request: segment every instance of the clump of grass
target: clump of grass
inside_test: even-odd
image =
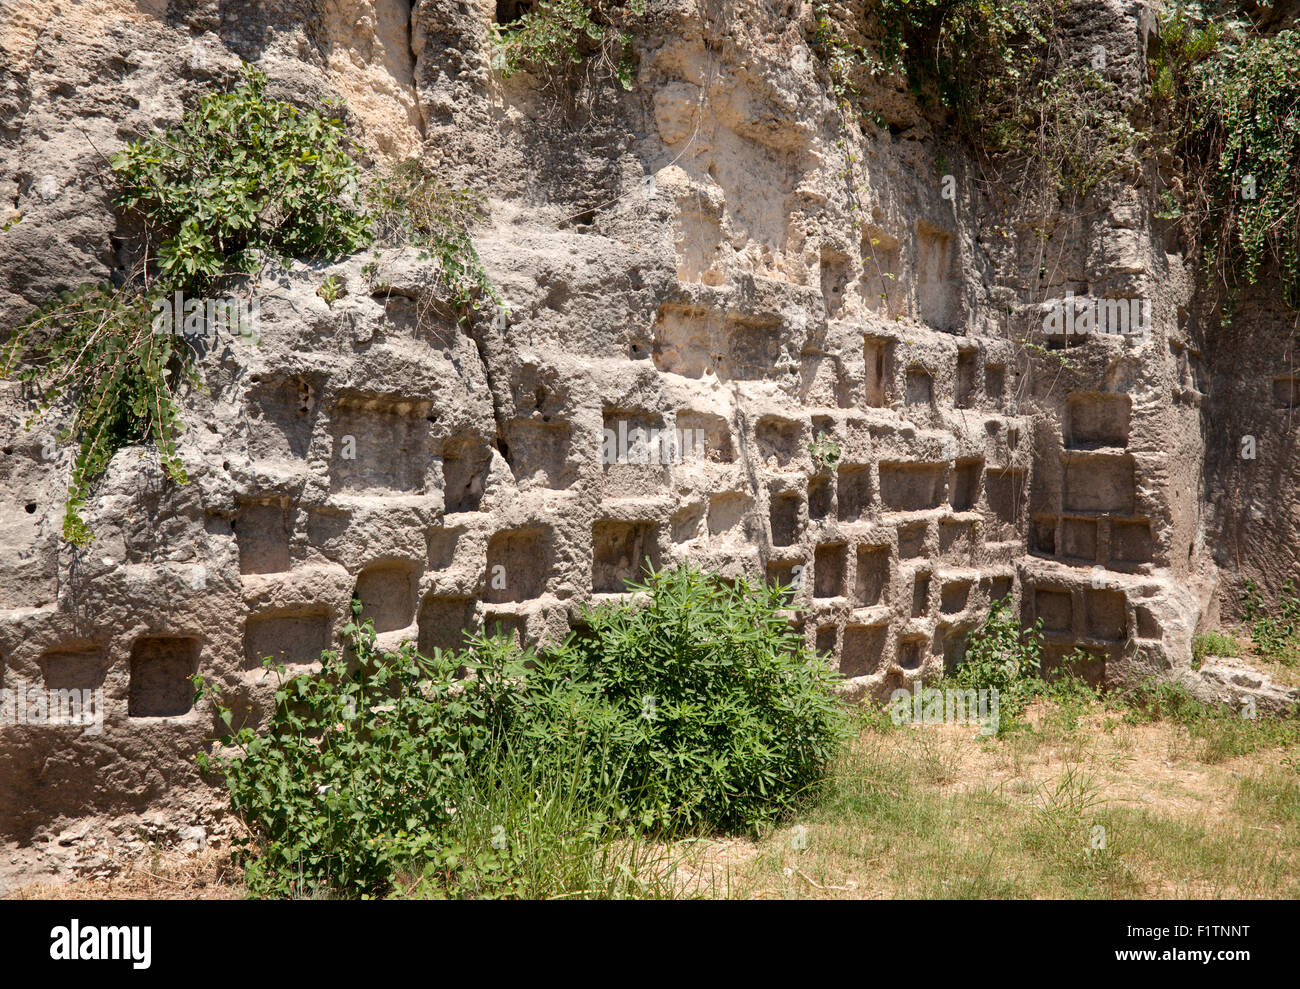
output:
[[[1215,656],[1220,657],[1236,657],[1240,655],[1240,647],[1238,642],[1230,635],[1214,631],[1195,634],[1192,641],[1193,668],[1198,670],[1207,657]]]
[[[584,753],[575,751],[569,764],[540,763],[527,753],[506,746],[483,760],[483,771],[464,777],[453,798],[453,811],[438,838],[447,852],[437,860],[426,862],[422,872],[397,876],[393,895],[427,899],[677,899],[685,894],[676,874],[683,854],[662,834],[652,841],[639,831],[622,829],[627,813],[619,794],[616,771],[605,784],[593,789],[586,775]],[[708,895],[709,887],[692,889],[692,896]]]
[[[1136,723],[1166,720],[1183,727],[1194,744],[1193,753],[1200,762],[1213,763],[1264,749],[1289,747],[1300,743],[1300,721],[1261,714],[1254,716],[1250,707],[1238,711],[1208,705],[1195,698],[1180,684],[1158,681],[1142,685],[1125,697],[1128,704],[1126,720]]]
[[[1141,892],[1141,885],[1125,863],[1116,843],[1122,832],[1105,817],[1106,803],[1096,776],[1075,763],[1067,763],[1059,777],[1038,785],[1034,810],[1021,832],[1027,847],[1036,852],[1047,867],[1056,871],[1078,896],[1104,895],[1135,895]]]

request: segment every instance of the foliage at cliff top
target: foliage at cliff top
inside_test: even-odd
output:
[[[1165,199],[1168,216],[1184,218],[1193,237],[1200,236],[1208,283],[1219,292],[1227,318],[1239,287],[1254,284],[1265,269],[1273,268],[1281,278],[1284,299],[1292,309],[1300,309],[1300,76],[1300,33],[1289,29],[1260,36],[1244,18],[1223,17],[1222,4],[1186,4],[1162,12],[1159,35],[1152,52],[1152,99],[1161,115],[1162,137],[1172,159]]]
[[[644,0],[542,0],[509,24],[494,23],[492,39],[497,50],[492,65],[507,78],[522,71],[555,71],[589,62],[596,72],[612,74],[625,89],[632,90],[634,59],[629,30],[635,19],[646,12]]]

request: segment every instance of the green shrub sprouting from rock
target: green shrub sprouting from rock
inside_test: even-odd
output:
[[[610,71],[625,89],[632,89],[633,54],[628,30],[634,18],[645,13],[644,0],[540,0],[535,7],[510,24],[492,24],[495,49],[494,67],[507,78],[519,72],[544,66],[552,69],[579,64],[590,58],[598,68]]]
[[[206,94],[180,125],[134,143],[112,157],[113,169],[122,189],[117,203],[144,222],[149,243],[155,244],[159,282],[197,294],[231,273],[254,274],[265,261],[341,256],[361,249],[368,241],[367,219],[356,203],[358,176],[342,121],[265,96],[265,75],[245,66],[240,85],[231,92]]]
[[[506,891],[513,861],[503,845],[468,850],[454,837],[456,807],[517,774],[521,761],[549,779],[563,779],[574,827],[593,835],[629,828],[662,834],[698,828],[758,829],[785,813],[824,777],[845,733],[845,721],[828,688],[835,677],[789,628],[777,590],[737,581],[734,586],[689,568],[649,574],[638,603],[605,605],[586,614],[584,630],[539,657],[504,640],[479,637],[462,653],[378,652],[371,626],[356,619],[345,630],[348,653],[325,652],[322,672],[300,675],[280,685],[270,723],[260,731],[243,725],[226,736],[216,754],[199,756],[200,767],[223,777],[235,812],[251,830],[247,883],[255,895],[382,894],[398,871],[437,875],[458,888]],[[213,698],[228,727],[235,728],[217,686],[199,681],[200,694]],[[455,679],[462,666],[473,675]]]
[[[1300,664],[1300,595],[1293,580],[1288,578],[1283,584],[1273,606],[1268,604],[1256,584],[1249,580],[1245,580],[1242,601],[1244,615],[1250,628],[1252,642],[1264,657],[1288,665]]]
[[[175,337],[154,332],[148,296],[139,284],[115,288],[108,284],[91,284],[66,293],[28,318],[8,344],[1,363],[4,376],[41,387],[39,401],[27,428],[67,397],[74,405],[69,423],[58,435],[59,442],[78,441],[62,527],[63,539],[75,545],[84,545],[93,537],[81,514],[92,478],[102,474],[114,454],[124,446],[152,439],[158,448],[164,470],[172,480],[183,484],[188,478],[176,452],[175,435],[181,429],[174,400],[177,375],[190,386],[199,384],[188,362],[176,359]]]
[[[1224,287],[1223,313],[1230,313],[1236,286],[1255,283],[1264,265],[1273,263],[1281,276],[1284,299],[1292,309],[1300,309],[1300,77],[1300,32],[1285,30],[1269,36],[1256,36],[1244,18],[1225,18],[1200,4],[1187,4],[1162,13],[1159,36],[1152,46],[1152,99],[1163,116],[1163,136],[1172,161],[1165,215],[1185,218],[1190,236],[1201,238],[1209,285]]]
[[[952,673],[959,687],[970,689],[996,689],[998,693],[999,717],[999,733],[1016,724],[1037,692],[1040,682],[1042,638],[1040,619],[1027,629],[1022,627],[1014,615],[1012,598],[1007,597],[994,602],[984,623],[967,636],[963,660]]]
[[[433,259],[436,264],[434,294],[463,311],[487,301],[499,304],[500,298],[487,275],[468,230],[483,219],[485,198],[474,190],[452,188],[441,182],[430,167],[413,157],[396,162],[369,190],[368,197],[376,242],[386,245],[411,245],[419,248],[421,259]]]
[[[114,284],[86,285],[40,308],[19,327],[0,355],[0,372],[41,389],[35,420],[66,399],[73,406],[60,440],[77,443],[63,522],[63,539],[82,547],[93,537],[81,514],[91,485],[117,451],[130,444],[153,441],[168,477],[181,484],[187,479],[175,445],[181,425],[175,399],[182,388],[202,386],[193,366],[188,321],[185,336],[159,330],[152,315],[178,293],[193,302],[227,289],[237,277],[259,274],[264,264],[343,256],[371,242],[375,226],[389,234],[404,233],[438,263],[434,291],[444,291],[456,305],[472,304],[483,295],[496,299],[466,229],[481,215],[473,193],[443,189],[404,164],[379,183],[375,214],[358,205],[358,170],[341,120],[266,96],[264,74],[245,66],[233,91],[205,94],[177,127],[133,143],[109,159],[120,190],[116,200],[136,234],[136,265]],[[399,209],[409,211],[400,225],[392,217]]]
[[[903,74],[922,102],[934,99],[954,115],[959,128],[975,147],[1004,168],[1022,190],[1036,194],[1040,186],[1050,196],[1085,196],[1104,178],[1130,166],[1141,135],[1128,120],[1123,94],[1104,72],[1074,56],[1062,34],[1061,15],[1069,6],[1062,0],[1010,0],[996,4],[975,0],[882,0],[862,13],[856,32],[864,44],[850,42],[843,26],[835,23],[826,5],[818,5],[811,43],[828,68],[833,98],[846,110],[869,78]],[[871,114],[882,127],[885,123],[874,110]]]

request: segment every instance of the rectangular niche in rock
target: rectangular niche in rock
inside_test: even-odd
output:
[[[905,386],[905,401],[908,406],[930,406],[933,401],[933,378],[927,370],[919,366],[908,367]]]
[[[1136,495],[1135,462],[1131,456],[1075,452],[1063,456],[1064,476],[1063,507],[1070,512],[1105,512],[1130,516],[1134,514]]]
[[[967,607],[973,583],[969,581],[957,581],[945,584],[941,588],[940,610],[945,614],[957,614],[963,612]]]
[[[290,540],[291,530],[290,513],[286,498],[270,497],[262,499],[240,500],[233,527],[239,554],[240,573],[247,575],[285,572],[291,568]]]
[[[1131,407],[1131,398],[1126,394],[1073,392],[1068,396],[1065,435],[1065,444],[1068,448],[1086,450],[1108,447],[1128,447]]]
[[[892,355],[893,341],[886,338],[866,337],[864,341],[865,376],[865,404],[869,407],[884,408],[888,401],[888,387]]]
[[[331,625],[329,614],[323,609],[288,613],[280,613],[250,616],[245,624],[244,643],[244,670],[261,670],[265,658],[270,657],[274,664],[289,667],[309,666],[320,661],[320,653],[331,646]]]
[[[1120,641],[1126,639],[1128,628],[1126,596],[1122,592],[1102,589],[1088,590],[1085,597],[1086,607],[1086,632],[1091,638]]]
[[[886,545],[869,546],[864,545],[857,547],[857,564],[855,586],[855,606],[860,607],[870,607],[886,602],[888,597],[890,558],[890,548]]]
[[[931,583],[931,574],[927,572],[920,572],[915,575],[913,586],[913,591],[911,617],[915,618],[927,615],[929,611],[929,602]]]
[[[939,526],[939,547],[941,554],[954,554],[958,556],[969,556],[975,551],[978,541],[979,521],[968,522],[957,520],[941,520]]]
[[[826,518],[830,513],[834,499],[833,477],[827,473],[810,476],[808,484],[808,512],[810,520],[818,520]]]
[[[977,395],[977,368],[978,352],[972,349],[958,349],[957,361],[956,392],[955,399],[957,408],[971,408],[975,406]]]
[[[777,546],[789,546],[797,542],[800,526],[800,515],[803,501],[798,494],[790,492],[772,494],[770,502],[770,522],[772,545]]]
[[[998,364],[986,364],[985,373],[985,390],[986,398],[996,406],[1000,405],[1006,390],[1006,366]]]
[[[743,492],[729,491],[717,495],[710,499],[707,520],[709,535],[713,537],[734,536],[745,538],[748,534],[748,517],[753,505],[753,499]]]
[[[103,644],[80,639],[48,650],[42,654],[39,661],[44,687],[49,690],[77,689],[91,689],[103,687],[107,672],[107,655]]]
[[[487,441],[477,435],[450,437],[443,443],[442,466],[444,489],[445,513],[450,514],[479,511],[491,460],[491,449]]]
[[[330,481],[333,489],[371,495],[422,493],[425,489],[426,470],[429,459],[429,424],[426,418],[431,403],[423,400],[406,400],[370,395],[353,395],[340,398],[331,417]]]
[[[679,442],[685,461],[702,461],[722,463],[730,463],[735,459],[730,426],[723,416],[707,412],[684,409],[677,412],[676,425],[679,437]]]
[[[647,562],[659,569],[659,553],[656,523],[649,521],[600,520],[593,524],[593,557],[592,590],[597,593],[624,593],[628,581],[638,582],[644,578],[644,567]]]
[[[953,510],[961,512],[973,510],[980,500],[981,490],[981,480],[984,464],[982,459],[956,460],[952,479],[950,500]]]
[[[858,626],[850,625],[845,627],[840,656],[839,671],[845,678],[849,678],[873,674],[879,669],[887,638],[888,626],[884,625],[872,626]]]
[[[247,402],[249,426],[248,439],[250,455],[254,461],[291,463],[307,458],[316,416],[315,388],[305,379],[294,377],[258,383],[248,392]]]
[[[530,644],[527,635],[527,616],[504,613],[489,612],[484,619],[484,631],[487,636],[494,638],[500,638],[512,641],[521,648],[525,648]]]
[[[435,648],[445,651],[463,649],[465,645],[465,634],[475,630],[475,601],[473,597],[428,595],[421,604],[418,619],[418,649],[422,654],[431,655]]]
[[[917,302],[922,321],[940,332],[955,333],[960,331],[963,321],[960,273],[952,234],[922,221],[917,224],[917,259],[916,266]]]
[[[1110,547],[1111,561],[1118,564],[1135,565],[1152,561],[1153,541],[1150,523],[1146,520],[1128,521],[1111,520],[1110,529]]]
[[[416,586],[419,574],[416,565],[407,561],[386,561],[367,567],[358,576],[354,593],[362,605],[361,620],[373,619],[375,633],[379,633],[407,628],[414,619]]]
[[[838,633],[838,627],[832,624],[818,627],[815,639],[815,648],[818,654],[828,655],[833,657],[835,652]]]
[[[611,407],[604,410],[600,449],[604,497],[624,497],[653,496],[669,480],[669,467],[682,461],[684,452],[679,445],[677,431],[666,427],[659,412]]]
[[[191,712],[194,688],[190,678],[198,671],[200,644],[199,638],[184,636],[145,636],[135,640],[130,655],[129,670],[128,715],[133,718],[182,716]]]
[[[985,474],[985,491],[989,509],[995,519],[1005,525],[1016,525],[1021,518],[1023,498],[1027,486],[1024,472],[1015,470],[990,470]]]
[[[1073,624],[1073,610],[1072,597],[1069,591],[1062,589],[1040,588],[1035,589],[1034,603],[1037,617],[1042,619],[1044,632],[1071,633]]]
[[[1061,520],[1061,541],[1060,552],[1063,557],[1086,563],[1094,562],[1097,555],[1097,520],[1090,518],[1078,518],[1066,517]]]
[[[881,463],[879,467],[881,500],[886,510],[893,512],[918,511],[937,508],[944,502],[948,470],[946,464],[930,463]]]
[[[924,555],[928,528],[927,523],[918,523],[899,527],[898,532],[899,559],[913,559]]]
[[[540,487],[559,490],[569,487],[576,479],[576,473],[571,467],[568,460],[571,432],[570,423],[560,421],[544,421],[540,419],[521,419],[508,424],[507,431],[508,460],[516,482],[522,487]]]
[[[765,416],[758,421],[755,428],[755,436],[758,447],[758,461],[769,469],[785,469],[790,467],[804,455],[804,450],[801,440],[803,433],[802,424],[796,421],[775,416]]]
[[[799,590],[797,585],[802,579],[803,565],[796,561],[774,561],[766,565],[767,584],[772,587],[779,586],[784,589],[782,595],[783,603],[787,605],[792,604]]]
[[[820,544],[815,550],[814,567],[814,597],[825,598],[844,596],[846,592],[847,543]]]
[[[927,640],[920,636],[906,636],[900,638],[897,645],[897,660],[898,666],[905,670],[911,670],[919,668],[924,661],[927,651]]]
[[[847,464],[840,467],[838,473],[838,517],[840,521],[853,522],[866,518],[870,514],[872,499],[871,466]]]
[[[487,549],[487,567],[483,600],[489,603],[517,602],[540,597],[545,591],[550,569],[548,557],[550,533],[540,529],[517,529],[497,532],[490,538]]]

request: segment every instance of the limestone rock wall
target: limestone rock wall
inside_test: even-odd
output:
[[[1207,523],[1206,449],[1227,449],[1207,431],[1208,354],[1185,324],[1194,289],[1181,257],[1152,226],[1143,180],[1062,227],[1051,272],[1030,286],[1009,277],[1032,237],[994,234],[1000,204],[949,135],[932,124],[900,82],[868,93],[885,122],[844,128],[809,42],[809,4],[650,2],[632,93],[590,81],[566,88],[491,72],[488,30],[498,5],[480,0],[392,3],[286,0],[262,4],[103,1],[24,4],[0,36],[0,193],[25,219],[0,241],[0,312],[7,325],[56,290],[108,274],[120,249],[101,158],[144,130],[177,121],[185,103],[249,59],[270,73],[273,94],[309,103],[340,95],[367,156],[420,152],[450,179],[489,194],[491,220],[475,239],[510,312],[461,324],[426,303],[414,254],[386,258],[378,277],[363,272],[370,255],[293,270],[258,286],[260,346],[233,341],[202,355],[208,392],[187,395],[182,453],[193,483],[167,484],[150,450],[123,450],[97,488],[88,518],[98,540],[76,555],[56,539],[72,451],[22,429],[26,399],[7,383],[0,406],[0,683],[104,687],[104,732],[65,726],[0,726],[0,835],[37,850],[14,854],[24,869],[96,862],[79,840],[89,819],[128,843],[140,831],[173,840],[222,828],[218,803],[191,758],[218,730],[210,709],[191,705],[190,674],[220,681],[246,716],[261,717],[272,693],[260,656],[307,667],[345,624],[354,592],[386,641],[453,647],[467,628],[502,627],[528,644],[565,635],[578,606],[618,595],[646,557],[660,566],[687,558],[722,574],[792,582],[791,621],[843,671],[851,697],[879,696],[917,677],[935,678],[997,597],[1013,593],[1025,620],[1043,619],[1054,664],[1081,646],[1091,658],[1081,672],[1109,685],[1188,665],[1191,633],[1215,599],[1224,514]],[[1152,331],[1142,338],[1061,339],[1034,351],[1017,328],[1063,293],[1152,300]],[[1139,4],[1099,0],[1072,6],[1082,50],[1104,43],[1113,69],[1137,93],[1149,13]],[[604,463],[604,443],[622,429],[701,439],[665,463]],[[1250,394],[1275,427],[1279,354],[1260,355]],[[1298,545],[1255,529],[1241,552],[1268,561]],[[808,450],[822,433],[843,452],[828,470]],[[314,290],[330,274],[346,288],[331,306]],[[1268,469],[1294,472],[1295,455],[1283,447]]]

